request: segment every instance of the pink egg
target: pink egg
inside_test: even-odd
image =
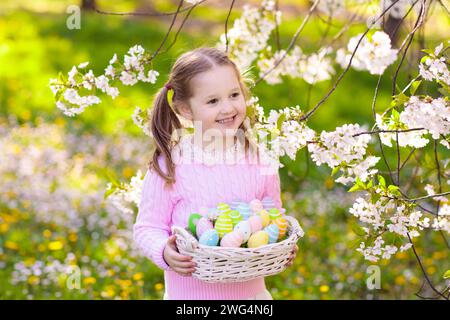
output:
[[[255,216],[251,216],[248,220],[249,224],[250,224],[251,232],[254,233],[261,230],[263,227],[263,222],[261,217],[256,215]]]
[[[198,238],[200,238],[203,233],[208,230],[214,228],[212,222],[206,218],[204,217],[203,217],[199,219],[196,226],[196,233]]]
[[[225,234],[221,241],[220,245],[223,247],[240,247],[243,242],[243,237],[241,232],[237,231],[232,231],[232,232]]]
[[[255,213],[261,210],[262,208],[263,210],[263,205],[261,201],[259,199],[255,199],[250,202],[250,206],[251,210]]]

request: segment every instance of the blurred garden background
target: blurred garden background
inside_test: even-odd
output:
[[[120,95],[114,100],[106,96],[100,104],[75,117],[66,117],[55,105],[55,99],[49,87],[49,78],[56,78],[59,72],[67,73],[72,66],[88,61],[95,74],[101,73],[115,52],[122,57],[130,47],[139,44],[152,53],[158,48],[171,22],[169,16],[108,15],[82,8],[80,29],[67,29],[68,5],[82,5],[82,1],[48,0],[5,0],[0,2],[0,299],[161,299],[164,292],[163,272],[137,253],[129,239],[137,210],[121,210],[112,198],[104,198],[107,182],[127,182],[140,171],[144,173],[153,148],[148,137],[134,124],[131,116],[135,107],[150,108],[154,94],[166,81],[171,65],[181,53],[202,45],[214,46],[222,32],[230,5],[229,1],[206,1],[193,10],[172,47],[153,60],[153,67],[161,73],[155,84],[141,83],[131,87],[123,86]],[[294,265],[281,274],[267,278],[267,286],[275,299],[419,299],[414,295],[423,285],[423,275],[411,251],[397,253],[394,258],[372,263],[355,251],[357,236],[356,220],[347,212],[356,197],[331,179],[329,168],[312,164],[306,150],[300,150],[295,161],[285,157],[281,171],[282,201],[288,213],[297,217],[305,231]],[[371,105],[378,77],[350,69],[335,91],[308,123],[315,131],[330,130],[345,123],[373,124]],[[303,80],[286,78],[282,84],[269,85],[263,81],[252,90],[266,110],[298,105],[307,110],[320,100],[333,83],[327,80],[312,87]],[[439,283],[448,266],[449,256],[448,246],[437,232],[425,232],[416,241],[418,253],[431,280]],[[96,0],[97,9],[112,12],[171,12],[176,10],[178,1],[120,0],[116,1]],[[311,6],[309,1],[284,0],[278,2],[284,18],[279,30],[281,47],[286,47]],[[323,32],[335,34],[349,21],[334,19],[332,26],[318,13],[302,30],[301,46],[306,53],[318,50]],[[433,48],[449,36],[449,15],[437,9],[424,30],[425,47]],[[382,78],[376,106],[384,110],[391,100],[391,79],[387,76]],[[367,289],[368,268],[378,264],[381,272],[381,289]],[[229,23],[241,15],[243,3],[258,5],[259,1],[236,1]],[[364,30],[364,22],[350,27],[348,33],[353,36]],[[404,85],[409,80],[407,72],[400,72],[398,82]],[[80,277],[79,285],[69,276],[78,273]],[[403,68],[417,68],[417,63]],[[174,40],[174,31],[168,38]]]

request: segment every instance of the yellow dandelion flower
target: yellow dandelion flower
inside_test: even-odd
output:
[[[4,245],[5,247],[6,248],[12,250],[17,250],[19,249],[19,245],[15,242],[11,241],[6,241]]]
[[[328,285],[322,285],[319,287],[319,291],[322,293],[327,293],[329,290],[330,289]]]
[[[63,247],[63,243],[60,241],[53,241],[48,244],[48,249],[54,251],[61,250]]]
[[[77,236],[78,235],[74,233],[70,233],[68,237],[69,241],[72,242],[76,242],[78,238]]]
[[[127,179],[131,178],[133,175],[133,169],[130,167],[125,167],[122,171],[123,176]]]
[[[132,281],[131,280],[121,279],[116,279],[115,282],[122,288],[126,288],[131,286],[132,285]]]
[[[37,276],[33,275],[31,275],[28,279],[28,283],[31,285],[35,285],[39,284],[40,280]]]
[[[331,177],[327,177],[324,183],[326,188],[328,189],[332,189],[334,185],[334,181]]]
[[[9,224],[5,223],[1,223],[0,226],[0,233],[6,233],[9,229]]]
[[[39,252],[44,252],[46,250],[46,246],[43,244],[39,244],[37,248]]]
[[[86,277],[88,278],[84,278],[83,281],[84,284],[87,285],[95,284],[96,282],[96,278],[92,277]]]
[[[161,283],[156,283],[154,287],[156,291],[161,291],[164,287],[165,286]]]
[[[404,276],[402,275],[400,275],[395,278],[395,283],[398,285],[404,285],[406,282],[406,280]]]
[[[137,272],[139,273],[134,274],[132,278],[133,278],[133,280],[137,281],[143,279],[143,273],[141,272]]]
[[[436,268],[433,266],[431,266],[427,268],[427,273],[431,275],[435,273],[436,272]]]
[[[52,236],[52,232],[48,229],[47,229],[43,231],[43,236],[46,238],[50,238]]]

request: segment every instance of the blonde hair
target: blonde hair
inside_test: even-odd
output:
[[[156,147],[152,157],[149,163],[149,169],[154,169],[165,181],[167,185],[172,185],[175,181],[175,165],[172,159],[172,151],[174,147],[172,136],[175,130],[184,129],[178,117],[179,112],[176,105],[182,102],[188,105],[188,99],[192,97],[192,93],[190,85],[190,81],[195,75],[209,70],[215,66],[231,66],[235,71],[246,102],[250,99],[251,93],[245,82],[253,82],[248,69],[241,73],[238,67],[229,57],[227,53],[212,47],[201,47],[183,54],[177,59],[172,68],[169,75],[168,82],[174,90],[172,101],[172,109],[167,98],[168,89],[164,86],[158,91],[154,101],[150,124],[154,142]],[[243,121],[239,128],[244,131],[245,147],[246,155],[250,147],[254,149],[255,145],[247,138],[247,128]],[[167,173],[163,172],[158,162],[158,158],[161,154],[164,155]]]

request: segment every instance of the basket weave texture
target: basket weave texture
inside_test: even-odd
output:
[[[194,261],[197,265],[196,270],[192,275],[193,277],[206,282],[217,283],[225,283],[246,281],[261,277],[277,274],[285,270],[290,255],[298,240],[304,233],[297,220],[290,216],[284,216],[288,223],[287,238],[282,241],[266,245],[256,248],[237,248],[214,246],[207,246],[200,244],[196,238],[189,232],[185,229],[177,226],[172,226],[172,233],[176,235],[176,242],[180,254],[192,256]]]

